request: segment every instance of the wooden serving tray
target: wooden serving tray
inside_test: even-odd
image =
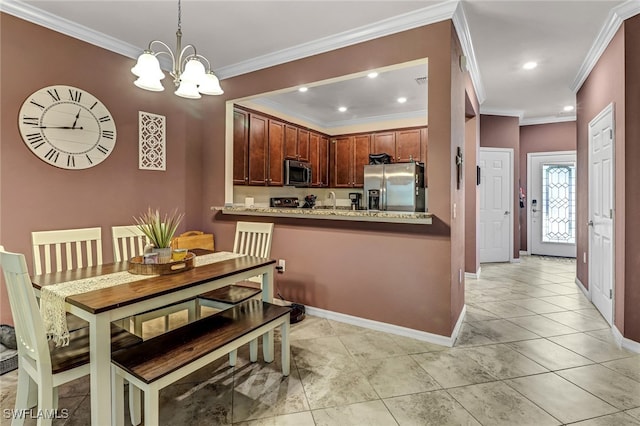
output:
[[[131,258],[128,262],[128,272],[141,275],[164,275],[173,274],[186,271],[194,268],[194,260],[196,256],[193,252],[188,252],[184,260],[176,261],[172,261],[168,263],[160,264],[144,264],[142,255]]]

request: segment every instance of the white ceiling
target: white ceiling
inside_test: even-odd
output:
[[[590,66],[615,30],[620,20],[640,12],[640,2],[636,0],[505,1],[469,0],[424,1],[364,0],[338,1],[325,0],[271,1],[208,1],[182,0],[183,44],[191,43],[210,60],[224,87],[224,78],[399,31],[447,19],[453,19],[469,61],[471,75],[480,99],[482,113],[519,116],[523,124],[560,121],[574,118],[576,112],[562,113],[563,105],[575,105],[575,93]],[[135,58],[151,39],[159,39],[174,47],[177,24],[177,1],[20,1],[4,0],[0,7],[4,11]],[[327,94],[325,108],[335,110],[335,103],[342,102],[372,106],[381,96],[359,102],[355,100],[331,100]],[[395,95],[386,97],[389,103],[379,102],[381,110],[368,113],[388,115],[398,108]],[[540,64],[532,71],[523,71],[521,65],[532,59]],[[353,119],[363,119],[365,109],[352,111]],[[340,121],[340,117],[326,116],[317,120]],[[344,95],[348,90],[344,84],[336,93]],[[287,105],[294,110],[300,110],[304,105]]]

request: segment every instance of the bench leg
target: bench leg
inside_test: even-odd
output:
[[[132,425],[136,426],[140,424],[142,420],[141,417],[141,397],[142,391],[137,387],[131,383],[129,383],[129,397],[130,417]]]
[[[229,354],[229,362],[230,366],[235,367],[235,366],[237,362],[237,350],[232,350]]]
[[[116,426],[124,426],[124,378],[120,375],[116,373],[115,367],[112,366],[111,370],[112,390],[112,418]]]
[[[153,426],[159,424],[159,389],[148,389],[145,393],[144,401],[144,405],[145,425]]]
[[[274,333],[272,329],[263,335],[263,353],[264,361],[268,363],[272,362],[274,359]]]
[[[289,376],[290,372],[290,343],[289,339],[290,327],[289,314],[283,323],[281,327],[281,341],[282,371],[284,376]]]
[[[250,361],[252,362],[256,362],[258,357],[258,339],[252,339],[250,343]]]

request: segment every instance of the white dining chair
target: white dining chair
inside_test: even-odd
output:
[[[39,275],[44,273],[59,272],[81,268],[85,266],[101,265],[103,261],[102,254],[102,238],[100,226],[91,228],[83,228],[43,231],[35,231],[31,233],[33,253],[34,274]],[[71,314],[67,314],[67,323],[69,331],[89,326],[87,322]]]
[[[112,226],[113,251],[114,261],[117,262],[130,259],[131,257],[143,255],[144,247],[147,242],[147,238],[137,225],[127,225],[123,226]],[[187,310],[189,323],[195,319],[195,301],[192,300],[183,302],[133,316],[130,320],[128,329],[133,331],[137,335],[142,337],[143,333],[143,323],[163,317],[164,317],[164,327],[163,331],[167,332],[170,328],[170,315]],[[132,320],[133,326],[129,325]]]
[[[236,253],[266,258],[270,256],[274,224],[270,223],[244,222],[237,222],[236,227],[233,252]],[[241,283],[238,283],[202,294],[198,295],[196,306],[196,313],[197,317],[201,317],[201,306],[205,306],[216,309],[225,309],[234,304],[236,304],[260,294],[261,276],[252,277]]]
[[[102,248],[101,227],[86,228],[44,231],[36,231],[31,233],[32,241],[34,269],[36,276],[43,273],[59,272],[65,270],[71,270],[84,267],[102,264]]]
[[[37,425],[51,425],[52,419],[49,415],[54,414],[58,406],[57,390],[59,386],[89,374],[89,333],[87,327],[70,333],[69,346],[56,347],[47,340],[41,315],[23,254],[6,252],[0,245],[0,262],[3,272],[15,328],[18,351],[18,379],[15,406],[15,410],[27,410],[37,405],[39,412],[46,414],[38,417]],[[112,352],[140,342],[140,338],[112,325]],[[130,401],[131,420],[133,424],[139,424],[141,419],[140,406],[140,391],[130,384]],[[26,416],[17,416],[12,421],[13,426],[23,424]]]

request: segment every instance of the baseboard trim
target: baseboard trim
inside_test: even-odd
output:
[[[353,316],[341,313],[326,310],[309,306],[306,306],[306,313],[310,315],[345,323],[374,330],[411,338],[443,346],[452,347],[456,340],[466,313],[466,304],[461,312],[451,337],[444,336],[377,321]]]
[[[522,260],[518,257],[519,258],[511,258],[510,263],[520,263],[521,261]]]
[[[575,282],[588,299],[589,300],[591,300],[591,297],[590,290],[586,288],[578,278],[577,276],[575,279]]]
[[[465,278],[472,279],[479,279],[481,274],[481,266],[479,266],[477,271],[476,272],[476,273],[469,272],[465,272]]]
[[[520,250],[520,256],[528,256],[529,254],[529,252],[527,251]]]
[[[615,325],[611,328],[616,341],[620,346],[626,349],[636,353],[640,353],[640,342],[636,342],[630,339],[625,338]]]

